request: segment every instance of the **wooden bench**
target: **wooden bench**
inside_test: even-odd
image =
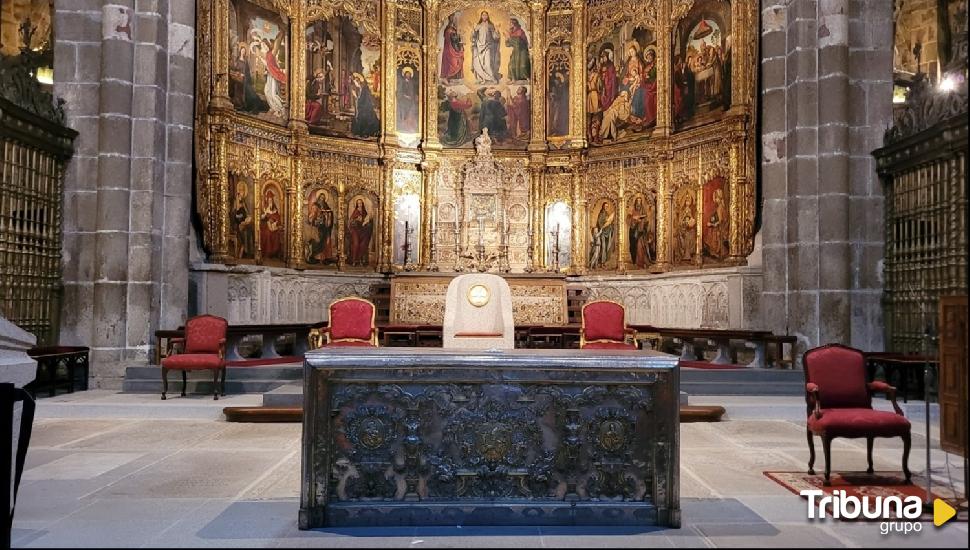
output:
[[[648,325],[631,325],[637,332],[638,338],[647,339],[657,343],[652,345],[656,350],[665,337],[681,341],[681,359],[687,361],[702,359],[697,352],[697,347],[705,345],[698,342],[710,342],[717,347],[717,354],[711,363],[716,364],[733,364],[735,360],[731,341],[742,341],[754,348],[754,358],[746,366],[750,368],[767,368],[769,346],[777,346],[776,360],[771,366],[793,365],[793,349],[797,338],[787,335],[775,335],[769,331],[759,330],[727,329],[691,329],[655,327]],[[784,344],[790,344],[788,356],[784,352]]]

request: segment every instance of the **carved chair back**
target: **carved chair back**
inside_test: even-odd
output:
[[[860,350],[837,344],[830,344],[809,350],[803,356],[804,370],[807,383],[815,384],[818,388],[819,407],[823,409],[838,408],[871,408],[871,395],[867,387],[864,355]],[[813,412],[810,404],[809,413]]]
[[[333,301],[329,307],[329,343],[350,342],[368,342],[376,346],[376,308],[374,304],[366,299],[355,297],[349,297]]]

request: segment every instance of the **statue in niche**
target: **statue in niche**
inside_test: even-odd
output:
[[[491,146],[492,142],[489,136],[489,131],[487,127],[482,130],[481,135],[474,140],[475,144],[476,152],[479,156],[491,156]]]

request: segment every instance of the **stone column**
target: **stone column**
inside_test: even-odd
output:
[[[882,131],[891,123],[892,31],[890,2],[873,2],[798,0],[762,0],[762,119],[763,259],[765,264],[763,306],[766,328],[799,337],[799,350],[835,341],[874,351],[882,348],[879,268],[883,243],[882,198],[870,152],[881,144]]]
[[[188,253],[192,183],[194,85],[194,45],[195,3],[160,1],[145,3],[123,0],[98,6],[60,0],[55,3],[55,93],[67,99],[68,123],[80,132],[77,142],[79,154],[67,170],[65,181],[65,297],[62,316],[62,343],[90,346],[94,384],[109,387],[119,387],[126,366],[148,362],[156,328],[173,328],[184,322],[188,299]]]

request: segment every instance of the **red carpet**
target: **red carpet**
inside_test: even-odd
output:
[[[836,490],[845,491],[845,495],[859,497],[883,497],[896,496],[902,498],[910,496],[926,497],[925,480],[914,475],[911,483],[906,483],[902,472],[877,472],[870,474],[863,472],[831,473],[831,485],[827,487],[823,485],[824,476],[821,472],[811,476],[804,471],[795,472],[765,471],[766,476],[796,495],[805,490],[819,490],[830,496]],[[931,489],[932,498],[942,498],[953,503],[953,494],[943,486],[934,485]],[[932,521],[932,512],[924,512],[923,520]],[[847,521],[880,521],[861,518]],[[965,515],[961,521],[966,521]]]
[[[303,360],[303,356],[285,356],[287,357],[271,358],[266,359],[258,358],[228,361],[228,366],[233,367],[253,367],[286,364],[302,364]]]
[[[731,370],[746,369],[745,365],[733,364],[715,364],[708,361],[689,361],[681,360],[678,365],[682,368],[707,369],[712,370]]]

